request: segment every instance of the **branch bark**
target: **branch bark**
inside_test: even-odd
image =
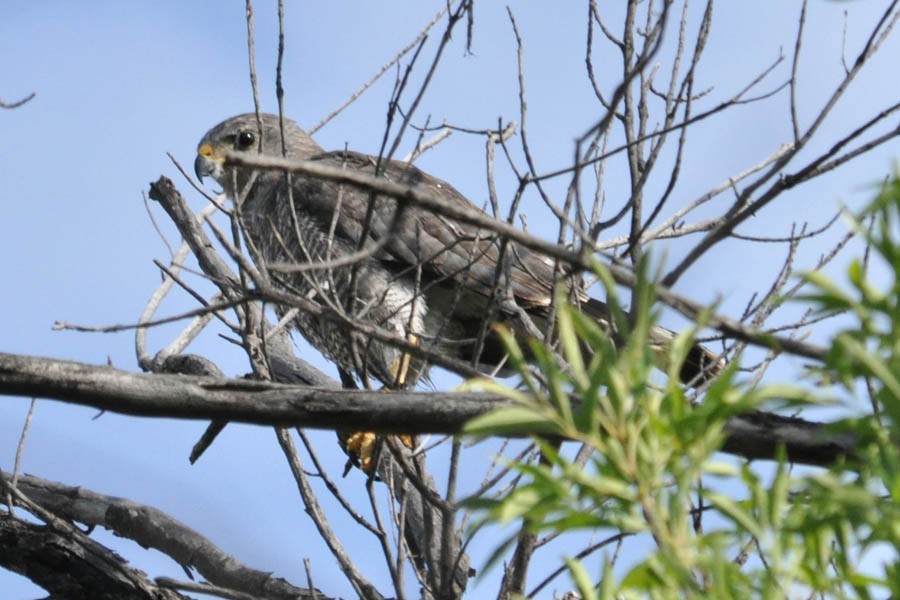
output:
[[[467,421],[494,409],[511,405],[510,401],[496,395],[468,392],[416,392],[339,390],[238,379],[187,376],[134,374],[107,366],[95,366],[69,361],[0,353],[0,395],[10,395],[48,398],[129,415],[197,419],[216,419],[282,427],[294,426],[329,429],[350,428],[388,433],[458,433]],[[774,458],[777,447],[784,444],[789,461],[826,466],[841,457],[853,457],[857,440],[853,435],[830,432],[829,425],[770,413],[755,412],[731,418],[728,424],[723,451],[749,458]]]
[[[194,568],[206,579],[217,586],[240,591],[257,597],[294,599],[318,597],[324,599],[321,592],[296,587],[270,573],[249,568],[221,550],[208,539],[188,526],[157,509],[128,499],[101,494],[79,486],[75,487],[27,475],[19,475],[15,488],[40,506],[65,519],[82,523],[91,527],[102,526],[118,536],[133,540],[146,548],[154,548],[166,554],[186,569]],[[36,542],[56,534],[48,529],[23,532]],[[13,484],[11,474],[0,471],[0,477],[9,485]],[[0,553],[18,547],[0,542]],[[63,543],[64,551],[68,554],[76,540]],[[22,561],[33,566],[40,553]],[[100,549],[113,554],[98,544],[97,552],[104,556]],[[41,582],[27,573],[23,573],[37,583]],[[20,530],[17,526],[9,525],[11,531]],[[88,567],[83,566],[71,573],[76,573]],[[76,561],[77,556],[73,556],[69,561]],[[64,569],[58,576],[68,572]],[[73,562],[73,569],[79,566]]]
[[[120,556],[91,540],[76,540],[46,526],[20,520],[8,514],[0,514],[0,565],[29,579],[50,593],[50,598],[65,598],[69,600],[187,600],[187,597],[157,585],[138,570],[129,568]]]

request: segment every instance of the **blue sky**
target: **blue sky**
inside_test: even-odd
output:
[[[35,91],[36,99],[16,111],[0,111],[0,268],[6,277],[6,292],[0,298],[0,351],[64,358],[136,370],[132,336],[51,331],[56,319],[92,326],[134,322],[160,278],[153,259],[167,260],[168,252],[150,222],[142,197],[151,181],[166,173],[184,192],[188,189],[165,153],[190,166],[200,135],[221,119],[253,108],[248,76],[243,2],[102,2],[83,3],[6,0],[0,10],[0,97],[8,103]],[[205,424],[129,418],[39,400],[23,460],[24,472],[151,504],[188,523],[246,563],[303,584],[303,557],[312,557],[317,586],[333,595],[352,595],[306,518],[270,429],[232,425],[197,466],[189,467],[186,456]],[[284,76],[287,114],[307,128],[329,113],[415,36],[445,3],[410,1],[289,3]],[[519,3],[510,4],[523,36],[530,145],[540,170],[550,171],[570,163],[574,140],[602,115],[584,75],[585,3]],[[459,29],[415,119],[479,129],[495,127],[498,119],[519,121],[515,44],[505,9],[500,3],[477,3],[472,54],[465,53],[465,28]],[[709,107],[730,96],[792,47],[799,4],[770,1],[719,5],[699,83]],[[743,106],[695,129],[675,202],[683,202],[762,159],[790,137],[785,93],[765,103]],[[841,76],[840,55],[846,10],[847,50],[852,54],[883,3],[862,0],[850,3],[811,1],[798,92],[801,122],[808,122]],[[877,180],[890,171],[898,146],[894,142],[789,196],[746,223],[745,234],[787,235],[792,221],[822,225],[839,204],[859,205]],[[677,287],[701,302],[722,299],[722,311],[737,316],[752,292],[766,283],[786,252],[785,247],[732,243],[718,246]],[[899,96],[895,60],[900,48],[893,38],[835,111],[808,157]],[[387,76],[315,136],[324,147],[377,152],[394,75]],[[419,166],[449,181],[479,205],[486,199],[482,138],[456,134],[420,160]],[[277,26],[273,3],[257,3],[257,59],[263,110],[275,111],[274,73]],[[10,470],[28,399],[1,398],[0,403],[0,467]],[[103,534],[98,535],[151,575],[183,576],[180,568],[165,557]],[[212,331],[188,349],[211,357],[229,374],[240,375],[249,370],[243,356]],[[30,598],[40,593],[24,579],[0,571],[4,598]],[[533,232],[555,235],[535,196],[526,196],[523,206]],[[332,433],[313,436],[336,473],[344,464]],[[606,192],[611,204],[625,192],[627,176],[611,162]],[[801,253],[807,267],[842,230]],[[502,168],[498,176],[501,199],[510,199],[516,184]],[[168,326],[150,334],[156,349],[177,330]],[[775,373],[796,378],[800,363],[787,360]],[[762,89],[770,90],[787,77],[788,60]],[[150,205],[169,241],[178,244],[161,211]],[[186,298],[167,302],[166,315],[192,306]],[[302,354],[332,374],[333,369],[301,344]],[[355,529],[336,513],[334,526],[346,536]],[[352,548],[361,555],[378,549],[367,539]],[[473,458],[485,459],[491,451],[484,445],[471,450]],[[388,577],[374,568],[366,574],[383,586]],[[612,66],[605,84],[614,85],[614,55],[604,54]],[[561,199],[566,180],[549,184]],[[685,248],[674,243],[666,250],[676,258]],[[204,200],[192,193],[189,200],[199,209]],[[415,138],[409,136],[401,154],[412,148]],[[473,548],[476,557],[491,548]]]

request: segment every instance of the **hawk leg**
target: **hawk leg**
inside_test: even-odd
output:
[[[399,358],[390,366],[390,371],[394,379],[393,389],[401,389],[405,387],[408,379],[412,355],[408,352],[403,352]],[[419,341],[417,336],[410,332],[407,336],[407,341],[413,345],[418,345]]]
[[[345,450],[351,457],[345,470],[345,475],[351,464],[358,465],[366,474],[371,474],[375,466],[375,458],[379,449],[380,437],[377,433],[370,431],[359,431],[348,434],[342,441]],[[395,383],[389,389],[402,389],[407,384],[412,355],[404,351],[399,358],[389,368]],[[415,448],[415,440],[413,435],[399,435],[398,438],[402,444],[411,450]],[[411,333],[406,336],[410,344],[418,344],[418,337]]]

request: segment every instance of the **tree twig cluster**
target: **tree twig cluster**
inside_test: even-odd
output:
[[[743,230],[749,219],[795,190],[898,137],[900,128],[891,125],[900,103],[886,102],[879,112],[860,116],[831,139],[824,132],[836,109],[884,45],[900,16],[896,2],[889,2],[856,52],[845,57],[842,78],[821,96],[821,108],[805,116],[797,99],[805,83],[800,67],[809,7],[802,3],[791,48],[719,100],[704,78],[703,69],[715,20],[712,0],[696,15],[689,3],[627,1],[620,24],[595,0],[587,2],[583,63],[598,115],[577,137],[571,163],[563,169],[543,169],[536,155],[528,101],[528,34],[508,7],[510,44],[516,49],[517,118],[474,129],[445,121],[438,128],[418,116],[427,89],[439,75],[457,33],[466,25],[466,51],[475,42],[473,2],[450,2],[389,62],[313,129],[323,126],[390,72],[395,78],[376,164],[397,156],[412,131],[418,136],[407,158],[411,162],[453,133],[484,141],[489,211],[449,205],[427,190],[363,172],[277,156],[230,153],[226,163],[364,190],[373,198],[364,228],[369,231],[376,197],[392,197],[399,206],[416,206],[496,236],[504,259],[519,245],[547,258],[573,295],[590,290],[599,263],[625,293],[637,289],[636,275],[653,245],[678,241],[685,249],[654,290],[658,302],[705,328],[709,342],[720,342],[722,360],[738,361],[749,346],[764,354],[758,364],[742,366],[754,386],[775,358],[786,354],[821,363],[829,349],[805,338],[810,326],[831,317],[807,314],[786,323],[775,323],[785,300],[803,292],[794,280],[800,248],[829,232],[838,214],[823,214],[821,224],[792,224],[789,230],[759,237]],[[146,374],[45,358],[0,354],[0,394],[47,398],[130,415],[211,420],[190,458],[197,461],[229,421],[273,426],[303,506],[354,592],[361,598],[458,598],[465,594],[473,574],[468,550],[479,542],[459,501],[464,495],[498,497],[515,489],[521,478],[500,461],[484,466],[484,479],[476,490],[462,490],[460,471],[466,449],[457,437],[449,437],[446,471],[429,472],[426,449],[406,447],[388,434],[459,434],[468,420],[509,403],[502,395],[469,392],[372,390],[365,373],[343,373],[340,383],[295,355],[289,329],[299,310],[395,348],[462,377],[484,376],[479,367],[365,322],[344,308],[295,293],[281,283],[280,274],[347,266],[375,256],[381,247],[361,244],[355,253],[327,263],[265,264],[243,230],[240,207],[206,193],[178,168],[210,204],[195,215],[171,179],[159,177],[148,193],[178,229],[183,242],[159,268],[163,279],[137,323],[92,329],[107,331],[134,329],[137,361]],[[0,490],[10,511],[0,517],[0,562],[57,594],[71,597],[180,598],[194,591],[230,598],[328,598],[311,584],[301,587],[240,564],[183,523],[135,502],[16,473],[0,473]],[[786,99],[789,137],[723,181],[687,196],[682,191],[685,166],[698,159],[689,148],[695,130],[741,107]],[[857,440],[822,424],[794,417],[754,411],[728,420],[722,450],[744,459],[775,458],[783,449],[791,462],[823,466],[854,457]],[[773,267],[770,284],[748,300],[740,316],[709,307],[673,288],[726,241],[785,245],[784,261]],[[374,471],[365,482],[366,508],[347,498],[347,485],[326,470],[303,428],[372,430],[383,436]],[[187,570],[196,570],[208,583],[147,579],[71,523],[102,527],[171,556]],[[535,557],[553,540],[539,537],[524,524],[507,556],[497,598],[541,592],[563,571],[551,571],[534,586]],[[227,377],[210,357],[184,354],[192,340],[214,323],[245,352],[252,372],[245,378]],[[335,513],[350,517],[381,548],[380,567],[391,576],[392,591],[381,590],[329,521]],[[490,334],[492,310],[505,309],[560,362],[554,318],[535,324],[500,290],[485,311],[479,345]],[[524,199],[533,198],[557,229],[551,241],[528,230]],[[150,350],[147,329],[181,319],[189,323],[164,349]],[[172,317],[155,317],[165,297],[177,289],[190,296],[198,308]],[[257,114],[261,103],[256,79],[253,1],[246,0],[250,77]],[[507,461],[532,464],[542,459],[534,448],[503,444]],[[279,1],[278,102],[283,109],[284,6]],[[571,551],[581,558],[624,539],[621,531]],[[849,235],[823,253],[811,269],[824,269],[852,239]],[[624,195],[608,196],[612,174],[625,180]],[[579,464],[587,464],[590,448],[573,449]],[[501,172],[514,182],[507,195],[497,181]],[[15,109],[33,96],[0,107]],[[17,517],[25,511],[44,525]],[[632,294],[630,311],[637,312],[638,297]],[[59,328],[86,329],[60,322]]]

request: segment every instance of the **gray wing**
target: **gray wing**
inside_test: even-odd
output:
[[[493,232],[460,222],[410,203],[398,210],[398,200],[356,188],[331,182],[295,178],[294,183],[309,208],[329,224],[334,222],[336,234],[358,244],[361,238],[382,244],[375,257],[394,263],[394,268],[414,270],[421,267],[423,278],[452,281],[487,296],[496,284],[500,270],[500,282],[506,282],[523,308],[544,307],[551,302],[554,275],[552,260],[511,242],[501,254],[501,241]],[[451,185],[410,165],[396,161],[383,161],[380,175],[393,182],[415,186],[434,195],[449,205],[469,211],[479,210]],[[376,158],[353,152],[330,152],[310,159],[334,166],[375,174]]]
[[[423,279],[453,283],[482,296],[489,296],[498,282],[498,268],[501,275],[499,282],[509,285],[519,305],[541,319],[552,298],[555,274],[553,260],[511,242],[506,246],[501,265],[501,241],[495,234],[413,205],[408,205],[399,210],[397,200],[348,186],[320,180],[294,178],[294,188],[306,203],[306,208],[329,225],[333,222],[336,235],[357,245],[365,234],[366,243],[380,242],[381,246],[373,257],[399,270],[413,274],[420,267]],[[465,210],[479,210],[449,184],[405,163],[390,161],[382,166],[382,175],[393,182],[416,186],[440,198],[448,205]],[[682,367],[681,377],[684,382],[701,383],[720,371],[723,363],[716,354],[695,343]],[[324,163],[375,174],[376,159],[367,155],[350,152],[331,152],[311,158]],[[579,294],[582,309],[606,327],[609,321],[609,310],[605,303]],[[666,349],[676,334],[662,327],[655,327],[650,335],[660,350],[660,368],[666,369]],[[483,306],[472,306],[459,317],[478,316],[479,320],[467,323],[460,320],[468,338],[478,334]],[[505,349],[487,345],[480,357],[482,364],[493,364],[501,359]],[[371,206],[371,213],[368,228],[364,227]]]

